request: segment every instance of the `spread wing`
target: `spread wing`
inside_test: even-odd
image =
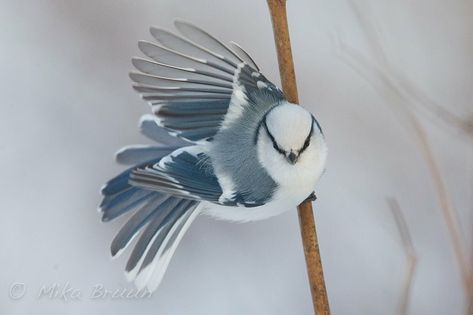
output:
[[[140,93],[143,99],[149,102],[160,126],[166,128],[170,134],[192,142],[208,141],[239,112],[238,108],[246,105],[271,107],[274,103],[268,104],[257,104],[248,101],[254,94],[261,93],[270,94],[273,101],[285,100],[283,93],[262,75],[252,58],[237,44],[231,43],[233,50],[196,26],[186,22],[176,21],[175,25],[184,38],[159,28],[151,28],[151,34],[158,43],[139,41],[139,48],[150,59],[136,58],[131,59],[138,72],[130,73],[134,89]]]

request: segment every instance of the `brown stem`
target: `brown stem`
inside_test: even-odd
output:
[[[323,269],[316,232],[316,227],[311,202],[307,201],[298,206],[299,221],[306,262],[314,309],[318,315],[326,314],[330,314],[328,299],[323,273]],[[298,95],[292,54],[287,20],[286,7],[286,0],[267,0],[271,16],[276,47],[277,51],[280,74],[283,91],[289,102],[294,103],[298,103]]]
[[[402,292],[400,308],[399,315],[406,315],[408,312],[408,308],[410,300],[411,292],[413,283],[413,279],[417,264],[417,256],[414,248],[409,230],[405,219],[397,199],[391,197],[386,199],[392,212],[398,229],[400,234],[403,245],[405,250],[407,261],[406,269],[407,269],[404,283]]]

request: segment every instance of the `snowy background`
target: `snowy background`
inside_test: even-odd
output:
[[[99,284],[110,290],[133,289],[122,274],[127,255],[111,262],[108,245],[124,220],[102,225],[96,210],[100,185],[123,168],[113,161],[113,154],[123,145],[147,142],[138,134],[137,121],[149,109],[131,89],[128,74],[131,56],[138,55],[137,40],[151,38],[147,30],[151,24],[171,29],[174,17],[190,20],[225,41],[235,40],[249,51],[268,78],[279,84],[276,56],[266,1],[99,0],[95,1],[22,0],[0,2],[0,107],[0,161],[2,166],[0,181],[0,314],[220,314],[310,314],[312,309],[295,210],[267,221],[238,225],[200,217],[186,234],[158,291],[151,298],[132,300],[89,297],[93,288]],[[392,196],[398,200],[408,225],[418,260],[408,307],[410,314],[465,314],[467,301],[461,275],[430,173],[409,127],[393,109],[394,105],[340,57],[336,49],[337,37],[371,61],[374,49],[349,2],[345,0],[290,0],[288,10],[301,103],[318,115],[330,147],[328,169],[318,187],[315,209],[326,280],[333,314],[398,314],[402,296],[407,260],[398,229],[385,197]],[[473,86],[473,3],[469,0],[402,0],[398,1],[359,1],[358,7],[379,32],[390,64],[428,97],[461,118],[472,114]],[[471,256],[473,229],[473,153],[472,138],[425,109],[414,112],[425,129],[461,224],[461,235]],[[42,288],[54,286],[75,288],[81,297],[67,301],[38,295]]]

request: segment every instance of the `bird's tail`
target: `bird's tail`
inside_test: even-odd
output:
[[[191,224],[199,213],[198,202],[189,200],[172,198],[175,200],[170,200],[174,207],[165,218],[155,218],[149,224],[138,241],[131,255],[126,267],[126,275],[129,281],[134,281],[139,290],[146,287],[151,293],[159,286],[171,259],[180,241]]]
[[[99,209],[102,214],[102,221],[112,220],[128,212],[134,212],[115,237],[111,245],[111,253],[113,257],[119,256],[138,234],[139,237],[134,247],[126,266],[126,274],[129,281],[134,281],[139,289],[146,288],[150,291],[154,291],[158,287],[179,242],[190,225],[199,212],[198,201],[184,199],[164,193],[137,188],[128,183],[128,179],[131,169],[117,176],[106,184],[102,190],[104,197]]]
[[[130,281],[134,280],[138,288],[146,288],[150,291],[154,291],[158,287],[178,244],[188,228],[199,212],[198,201],[184,199],[160,192],[143,189],[129,184],[129,177],[133,169],[142,165],[155,163],[178,148],[188,144],[176,138],[167,136],[166,131],[156,126],[152,117],[146,116],[142,119],[140,126],[143,134],[154,140],[158,140],[166,145],[156,146],[134,146],[120,150],[117,154],[117,161],[124,164],[135,164],[135,166],[126,170],[105,184],[101,191],[103,198],[98,211],[102,213],[102,221],[109,221],[129,212],[134,213],[120,230],[112,242],[111,247],[111,253],[113,257],[119,256],[137,235],[139,237],[127,263],[126,270],[127,277]]]

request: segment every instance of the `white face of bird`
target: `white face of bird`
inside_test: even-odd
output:
[[[267,138],[265,142],[269,139],[271,143],[273,152],[285,157],[287,162],[293,165],[297,163],[299,159],[310,146],[312,137],[320,133],[313,117],[309,112],[300,106],[295,106],[292,104],[284,104],[276,107],[268,113],[263,122],[259,132],[262,133],[263,138]]]
[[[258,152],[258,158],[260,162],[272,177],[278,182],[298,180],[305,177],[313,179],[317,179],[324,170],[327,150],[324,138],[314,117],[306,110],[302,107],[288,103],[276,107],[268,113],[262,122],[258,131],[256,144]]]

